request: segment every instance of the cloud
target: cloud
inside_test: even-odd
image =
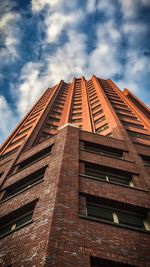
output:
[[[0,99],[0,114],[1,122],[0,133],[1,139],[0,141],[2,141],[3,137],[7,136],[10,132],[10,130],[12,130],[18,119],[14,114],[5,98],[1,94]]]
[[[1,45],[0,54],[1,60],[1,64],[4,64],[16,59],[18,57],[17,46],[19,43],[19,35],[20,31],[17,25],[18,25],[19,20],[21,19],[20,14],[19,14],[16,12],[11,10],[13,6],[13,5],[8,6],[8,1],[6,1],[6,5],[2,4],[1,8],[1,12],[0,29]]]
[[[42,64],[38,63],[29,62],[25,64],[21,71],[21,72],[17,86],[12,85],[16,100],[16,105],[18,110],[18,114],[19,112],[21,116],[25,114],[35,101],[40,95],[41,92],[44,88],[43,89],[44,85],[43,79],[39,79],[41,65]]]
[[[150,7],[150,1],[148,0],[133,0],[135,1],[129,0],[118,0],[121,6],[122,12],[125,19],[133,19],[133,18],[135,19],[138,15],[141,7],[148,8],[146,7]]]
[[[34,51],[37,50],[36,56],[24,63],[18,74],[18,78],[11,87],[17,111],[21,118],[24,115],[46,89],[56,84],[62,79],[69,82],[75,77],[85,76],[87,80],[94,74],[103,78],[111,78],[122,88],[127,87],[139,94],[141,87],[143,77],[150,72],[148,57],[144,53],[145,49],[149,51],[143,41],[148,32],[148,28],[143,19],[137,19],[141,16],[140,9],[149,7],[149,1],[145,0],[116,0],[112,1],[108,0],[88,0],[79,5],[80,1],[73,1],[57,0],[53,1],[45,0],[32,0],[30,10],[33,20],[37,20],[38,24],[37,41],[32,43]],[[21,18],[18,11],[13,11],[5,4],[5,11],[2,16],[1,26],[3,34],[3,38],[5,46],[3,50],[7,53],[7,58],[11,57],[15,59],[18,55],[17,48],[19,41],[20,30],[16,27]]]
[[[33,104],[39,97],[43,91],[57,83],[59,80],[64,79],[69,82],[75,75],[79,76],[84,73],[84,71],[86,64],[86,56],[84,53],[86,46],[86,37],[82,34],[78,34],[73,31],[69,31],[69,41],[56,51],[55,55],[48,54],[47,57],[45,53],[45,59],[38,63],[34,62],[30,62],[26,63],[22,69],[17,85],[12,85],[17,101],[17,109],[20,114],[24,115]]]

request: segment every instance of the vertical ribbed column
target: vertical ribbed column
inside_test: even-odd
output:
[[[92,79],[94,85],[98,96],[101,102],[101,104],[107,119],[109,127],[111,128],[113,135],[113,137],[121,139],[123,139],[123,135],[121,129],[119,120],[116,115],[116,114],[113,109],[102,87],[99,82],[95,76],[93,76]]]
[[[55,86],[51,88],[48,88],[44,94],[28,113],[25,117],[10,135],[6,140],[2,147],[1,148],[1,154],[9,153],[19,148],[29,137],[32,133],[34,129],[41,117],[45,112],[45,111],[51,100],[53,95],[57,89],[57,86]]]
[[[50,97],[48,100],[48,102],[44,111],[42,114],[42,115],[38,121],[38,123],[35,128],[33,132],[32,132],[29,140],[27,140],[26,145],[25,143],[24,149],[27,149],[32,146],[35,142],[38,143],[40,136],[42,130],[43,130],[45,123],[47,117],[52,107],[55,102],[55,98],[56,99],[59,92],[63,83],[63,81],[61,81],[55,88]],[[47,138],[51,137],[51,134],[46,133],[46,136],[44,133],[44,140],[49,139]]]
[[[82,97],[82,116],[83,130],[92,132],[92,126],[90,112],[89,108],[88,99],[86,88],[86,82],[84,77],[82,77],[81,80]]]
[[[146,105],[136,97],[127,89],[126,90],[125,88],[123,93],[110,79],[106,81],[112,86],[112,87],[122,98],[134,112],[138,117],[138,118],[142,120],[142,121],[149,130],[150,130],[150,124],[148,119],[150,118],[150,111]],[[146,114],[145,114],[137,107],[140,105],[140,107],[141,105],[144,111],[145,109]],[[136,105],[133,103],[134,100],[131,100],[129,97],[129,95],[132,96],[132,97],[138,104],[138,105]]]
[[[59,126],[61,127],[62,126],[70,122],[70,115],[72,107],[72,100],[74,91],[75,83],[75,78],[72,83],[69,85],[69,89],[66,100],[64,107],[64,111],[61,118]]]
[[[133,93],[129,92],[129,90],[128,89],[124,89],[123,94],[125,95],[126,99],[134,111],[142,120],[148,129],[150,130],[150,109],[135,96],[134,95]]]

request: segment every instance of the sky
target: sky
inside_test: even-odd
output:
[[[145,104],[150,105],[150,81],[149,77],[150,71],[150,0],[0,0],[0,143],[2,143],[8,135],[47,88],[55,85],[62,79],[67,82],[72,81],[73,77],[77,77],[85,76],[86,79],[90,79],[93,74],[101,78],[113,80],[122,91],[126,87],[139,97]]]

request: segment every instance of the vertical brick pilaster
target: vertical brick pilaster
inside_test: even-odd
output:
[[[94,85],[98,95],[103,109],[107,119],[109,126],[112,130],[113,136],[116,138],[122,139],[124,138],[122,133],[120,121],[118,119],[107,97],[102,87],[95,76],[93,76],[92,79]]]
[[[89,106],[88,101],[86,87],[86,82],[84,77],[83,76],[81,80],[82,94],[82,116],[83,124],[83,128],[85,131],[89,131],[92,132],[92,124],[91,119]]]

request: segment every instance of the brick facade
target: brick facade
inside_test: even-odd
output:
[[[123,93],[109,80],[103,80],[93,76],[90,81],[86,81],[83,76],[80,80],[75,78],[71,84],[67,84],[62,81],[56,86],[46,92],[4,143],[1,148],[0,173],[1,184],[0,199],[0,266],[5,267],[41,267],[77,267],[123,266],[128,267],[133,266],[146,267],[150,266],[149,248],[150,242],[149,191],[150,179],[149,175],[150,167],[150,160],[149,147],[150,143],[149,110],[145,105],[126,89]],[[45,174],[36,178],[35,174],[44,169]],[[25,123],[31,127],[24,132],[26,128]],[[26,137],[20,141],[19,136]],[[36,118],[36,122],[32,122],[32,118]]]

